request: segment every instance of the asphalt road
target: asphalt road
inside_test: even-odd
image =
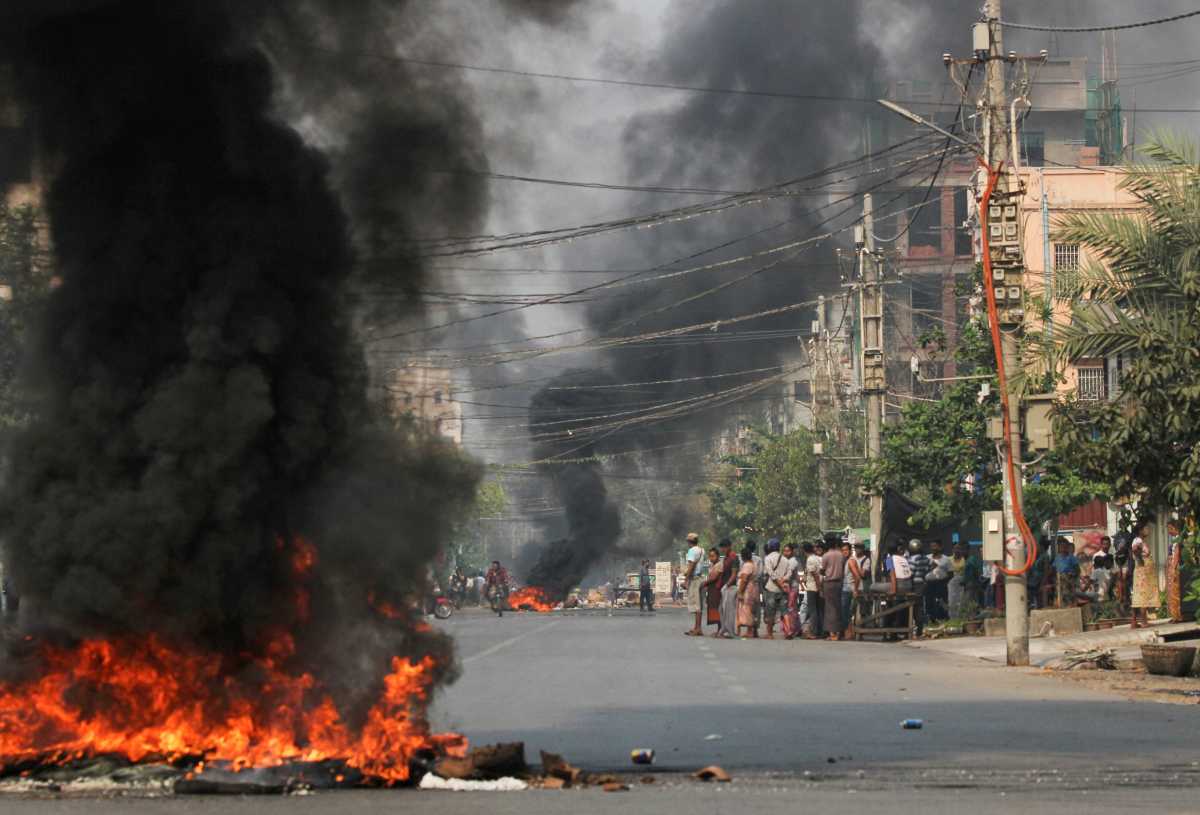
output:
[[[935,655],[899,644],[713,640],[681,636],[687,622],[680,611],[670,610],[651,615],[522,615],[457,617],[445,623],[459,640],[463,677],[440,697],[433,712],[436,726],[465,732],[474,744],[522,739],[535,759],[539,748],[562,754],[578,765],[600,769],[630,768],[630,749],[654,748],[659,768],[686,770],[714,762],[736,770],[810,771],[904,765],[1011,770],[1042,767],[1064,771],[1115,766],[1143,768],[1200,761],[1199,708],[1085,696],[1075,685],[988,664]],[[923,730],[902,730],[899,722],[910,717],[924,720]]]
[[[720,641],[684,637],[685,617],[677,610],[657,613],[459,615],[442,624],[458,639],[463,677],[436,700],[434,725],[465,732],[475,744],[523,739],[532,762],[540,749],[557,752],[585,769],[628,771],[631,791],[618,793],[567,790],[502,793],[442,793],[405,790],[340,792],[289,798],[233,798],[0,800],[0,812],[75,815],[220,813],[224,815],[356,815],[360,813],[563,813],[773,813],[814,806],[831,813],[885,808],[894,813],[1033,813],[1153,811],[1167,813],[1200,811],[1200,746],[1196,738],[1199,708],[1088,695],[1073,683],[894,645],[794,641]],[[720,764],[736,776],[730,785],[701,785],[687,773],[710,762]],[[628,751],[642,747],[655,749],[654,784],[643,784]],[[925,720],[922,730],[901,730],[905,717]]]

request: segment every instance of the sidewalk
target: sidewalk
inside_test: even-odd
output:
[[[1152,624],[1149,628],[1132,629],[1128,626],[1120,626],[1113,629],[1054,637],[1030,638],[1030,665],[1042,666],[1051,660],[1061,657],[1067,650],[1113,649],[1162,642],[1165,637],[1195,632],[1200,636],[1200,623],[1191,622],[1177,623],[1164,622]],[[918,640],[906,643],[910,647],[965,657],[971,657],[1002,664],[1006,662],[1006,641],[1004,637],[959,637],[931,640]]]

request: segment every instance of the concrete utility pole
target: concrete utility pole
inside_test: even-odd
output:
[[[873,231],[873,197],[869,193],[864,196],[861,248],[860,314],[862,345],[862,384],[865,403],[867,430],[867,459],[878,459],[881,454],[881,439],[886,381],[883,335],[884,290],[881,281],[880,269],[874,252],[875,246]],[[871,494],[870,499],[870,524],[872,540],[871,560],[873,576],[877,574],[881,560],[883,509],[883,494]]]
[[[823,383],[820,387],[815,389],[817,409],[813,414],[814,434],[818,439],[819,451],[817,455],[819,488],[818,511],[820,532],[824,533],[829,527],[829,516],[828,451],[824,448],[827,423],[828,401],[831,397],[832,383],[828,378],[830,350],[828,332],[827,304],[824,296],[820,296],[818,304],[818,330],[817,345],[818,351],[813,381]]]
[[[1006,243],[1009,236],[1001,232],[1001,241],[989,240],[994,276],[1002,261],[1006,267],[995,283],[997,292],[1005,291],[1007,305],[1017,305],[1000,313],[1002,363],[1008,376],[1011,421],[1008,445],[1000,448],[1003,478],[1003,503],[1006,567],[1010,570],[1022,569],[1027,559],[1026,545],[1015,518],[1021,510],[1022,488],[1019,460],[1022,443],[1020,424],[1020,395],[1012,384],[1021,367],[1019,344],[1024,318],[1021,302],[1021,274],[1023,267],[1018,250],[1015,264],[1009,262],[1012,257],[1000,243]],[[1000,224],[1007,228],[1006,207],[1014,206],[1014,224],[1020,178],[1010,173],[1014,158],[1010,153],[1007,115],[1009,111],[1002,29],[998,21],[1002,18],[1002,0],[987,0],[984,11],[990,36],[986,70],[987,162],[993,168],[1004,166],[993,193],[988,222],[989,230]],[[1029,663],[1029,624],[1026,575],[1006,574],[1005,579],[1005,597],[1007,665],[1026,667]],[[1018,460],[1013,462],[1014,483],[1009,483],[1009,450]],[[1019,228],[1017,224],[1014,235],[1019,248]]]

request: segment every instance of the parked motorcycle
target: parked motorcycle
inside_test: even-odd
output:
[[[452,615],[454,610],[454,606],[450,599],[439,589],[435,588],[432,596],[430,600],[431,612],[437,619],[442,620],[449,619]]]
[[[508,588],[505,586],[494,586],[489,589],[489,601],[491,609],[501,617],[508,604]]]

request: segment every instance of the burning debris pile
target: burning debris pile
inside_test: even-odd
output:
[[[477,468],[435,441],[400,437],[384,426],[368,396],[368,371],[353,325],[363,311],[352,298],[362,244],[401,243],[433,187],[388,174],[415,166],[380,160],[369,185],[355,185],[376,144],[395,154],[411,145],[431,167],[435,150],[462,151],[471,131],[450,113],[443,121],[421,109],[422,86],[400,72],[385,82],[357,85],[365,56],[345,59],[360,107],[389,113],[356,130],[354,161],[322,156],[281,119],[280,89],[293,101],[343,91],[327,46],[360,41],[346,32],[386,32],[409,7],[403,0],[348,4],[324,0],[289,5],[246,0],[12,0],[0,11],[23,102],[34,120],[49,184],[45,199],[60,286],[51,297],[29,368],[37,419],[14,442],[0,521],[11,579],[23,598],[21,639],[9,645],[0,682],[0,773],[111,755],[123,761],[216,764],[233,770],[331,760],[367,783],[404,782],[419,755],[461,753],[460,739],[431,735],[423,714],[434,687],[454,677],[450,643],[424,626],[414,606],[428,564],[475,489]],[[300,87],[306,78],[278,74],[307,48],[324,55],[320,89]],[[396,286],[412,288],[421,274],[419,262],[398,264]]]
[[[546,613],[554,610],[562,604],[561,600],[554,600],[546,590],[535,587],[528,587],[514,590],[509,596],[508,605],[515,610],[525,610]]]

